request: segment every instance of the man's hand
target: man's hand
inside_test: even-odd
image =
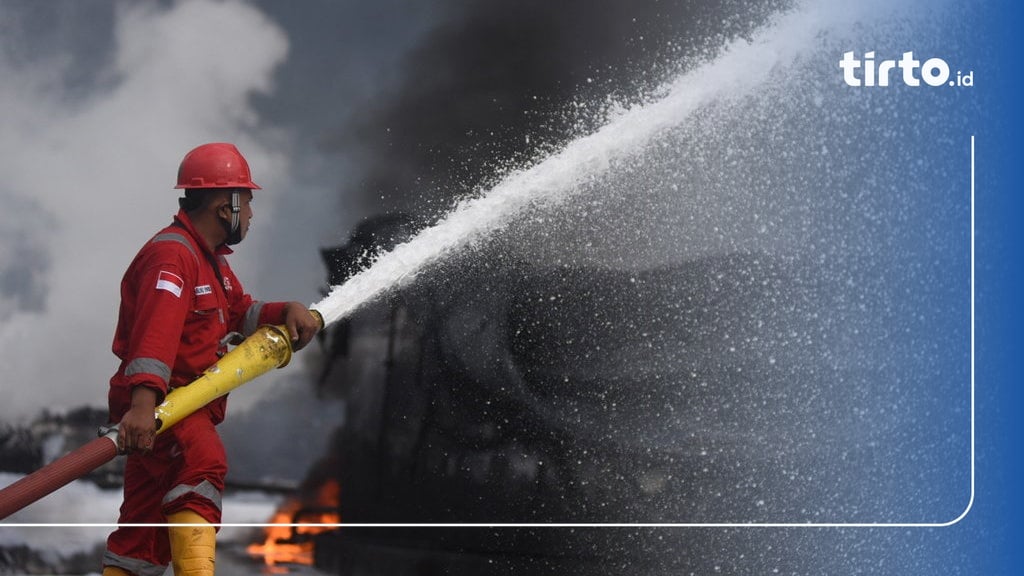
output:
[[[151,450],[156,432],[155,408],[157,396],[157,392],[150,388],[143,386],[137,386],[132,389],[131,407],[119,423],[119,430],[117,440],[119,452],[142,451]]]
[[[320,321],[307,307],[298,302],[288,302],[285,307],[284,316],[285,324],[289,333],[292,343],[293,350],[298,351],[308,344],[321,328]]]

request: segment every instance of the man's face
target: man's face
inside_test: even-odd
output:
[[[239,202],[239,241],[245,238],[249,229],[253,213],[251,205],[253,196],[251,190],[238,190]],[[226,225],[230,226],[232,218],[232,191],[224,191],[220,197],[217,212],[218,216],[224,221]]]

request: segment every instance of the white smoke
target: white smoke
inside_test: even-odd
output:
[[[178,162],[185,152],[204,141],[232,141],[238,145],[253,167],[254,180],[270,191],[284,187],[289,167],[280,136],[261,126],[250,98],[273,91],[273,71],[288,55],[288,41],[282,30],[261,13],[243,2],[195,0],[162,6],[152,3],[123,3],[116,8],[111,56],[89,72],[90,82],[71,82],[83,72],[73,67],[75,45],[38,51],[30,33],[0,35],[0,190],[0,363],[4,401],[0,406],[0,421],[32,418],[41,407],[59,409],[83,404],[104,405],[108,379],[117,367],[110,345],[117,313],[120,277],[138,248],[176,212],[176,191],[172,190]],[[254,235],[265,235],[286,244],[293,238],[286,227],[274,229],[274,198],[256,194]],[[244,281],[252,275],[260,249],[244,243],[232,260]],[[0,20],[5,28],[18,25],[14,8],[0,4]],[[245,288],[260,295],[250,279]],[[75,27],[74,21],[54,24]]]

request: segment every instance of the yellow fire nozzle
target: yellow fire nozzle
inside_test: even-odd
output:
[[[187,416],[215,399],[225,395],[236,388],[273,369],[286,366],[289,362],[293,352],[289,335],[285,326],[264,325],[210,367],[199,377],[188,385],[171,390],[155,411],[158,433],[169,428]]]

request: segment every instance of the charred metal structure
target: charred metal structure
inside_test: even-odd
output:
[[[728,254],[649,271],[550,267],[478,254],[423,273],[411,287],[395,291],[328,331],[320,392],[344,398],[348,412],[316,474],[335,478],[341,485],[340,516],[342,523],[484,524],[769,522],[808,518],[807,502],[823,501],[817,487],[853,478],[870,455],[847,452],[838,466],[823,445],[823,433],[847,434],[840,422],[828,422],[829,387],[854,376],[838,365],[826,370],[805,358],[819,357],[829,345],[814,329],[823,291],[797,268],[758,254]],[[688,550],[729,540],[731,547],[752,537],[739,533],[676,532],[654,536],[642,529],[430,528],[345,529],[315,536],[317,566],[341,574],[377,573],[385,549],[389,573],[470,573],[499,564],[513,573],[523,569],[589,573],[634,573],[643,561],[673,568],[700,568],[699,561],[669,551],[682,541]],[[322,251],[335,284],[357,269],[357,258],[405,239],[407,222],[388,218],[366,223],[348,246]],[[750,555],[781,556],[765,565],[799,561],[800,549],[759,549],[763,541],[749,549]],[[813,470],[816,482],[798,481]]]

